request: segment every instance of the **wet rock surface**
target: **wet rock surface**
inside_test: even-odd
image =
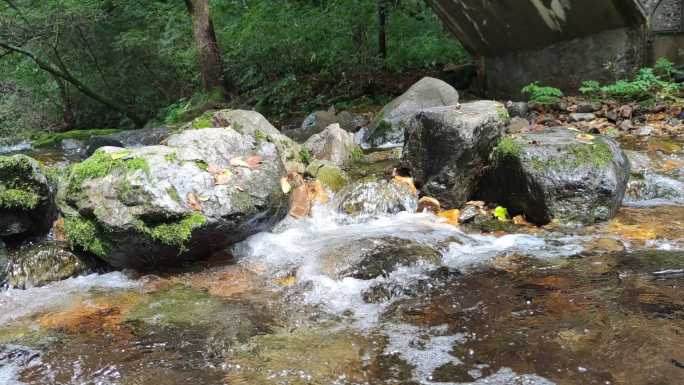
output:
[[[503,139],[497,146],[492,154],[494,165],[493,169],[483,181],[478,196],[487,201],[499,202],[510,210],[523,213],[529,222],[544,224],[552,220],[589,224],[607,220],[613,217],[624,196],[630,169],[629,162],[617,143],[612,139],[604,137],[584,137],[576,132],[563,128],[555,128],[537,133],[529,133]]]
[[[458,104],[459,100],[458,92],[448,84],[438,79],[426,77],[409,88],[405,93],[386,105],[372,122],[364,139],[373,147],[388,145],[401,145],[404,140],[404,131],[415,114],[424,109],[442,106],[454,106]]]
[[[107,147],[99,150],[89,159],[73,168],[60,189],[60,207],[65,217],[65,227],[70,241],[81,248],[96,255],[116,267],[154,268],[164,264],[176,264],[188,259],[209,256],[212,252],[266,228],[282,217],[287,209],[287,197],[282,190],[280,179],[286,175],[280,152],[273,143],[227,128],[209,128],[185,131],[168,138],[167,145],[126,149]]]
[[[89,258],[78,257],[69,250],[69,244],[57,242],[43,242],[34,245],[23,247],[12,252],[8,257],[5,273],[5,282],[9,287],[22,288],[42,286],[49,283],[96,271],[97,263]]]
[[[156,128],[148,128],[124,131],[104,136],[96,136],[89,139],[87,148],[85,151],[85,157],[89,157],[99,148],[107,146],[120,147],[136,147],[158,145],[171,135],[171,130],[165,127],[160,127]]]
[[[0,156],[0,238],[7,239],[13,239],[39,235],[48,231],[54,216],[54,182],[47,178],[46,172],[37,161],[24,155]]]
[[[490,101],[478,101],[455,106],[426,109],[417,114],[407,128],[402,161],[402,167],[408,170],[424,194],[435,197],[447,208],[457,208],[467,201],[477,187],[478,180],[489,162],[489,154],[501,137],[509,120],[505,107],[501,103]]]
[[[408,186],[394,180],[379,179],[371,177],[349,185],[339,192],[334,202],[340,210],[348,215],[357,216],[370,216],[386,214],[395,214],[404,211],[415,212],[417,207],[417,194],[415,190]]]

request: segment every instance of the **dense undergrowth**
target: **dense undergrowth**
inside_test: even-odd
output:
[[[225,76],[238,86],[239,97],[227,105],[220,95],[201,93],[200,77],[190,21],[184,2],[151,1],[147,2],[96,0],[81,1],[51,0],[47,1],[19,0],[13,3],[23,11],[19,13],[5,3],[0,3],[1,39],[12,39],[59,66],[63,65],[71,74],[96,92],[123,105],[152,124],[171,124],[192,119],[208,108],[230,106],[257,109],[276,122],[333,105],[343,108],[382,104],[423,74],[429,74],[446,64],[467,61],[468,56],[458,42],[452,39],[423,0],[388,1],[386,32],[387,49],[385,58],[381,57],[378,40],[377,0],[326,0],[314,1],[286,0],[276,5],[267,0],[210,1],[213,22],[223,59]],[[97,127],[131,128],[132,122],[80,92],[77,88],[42,71],[30,60],[20,55],[8,55],[0,61],[0,137],[34,136],[33,131],[64,131]]]

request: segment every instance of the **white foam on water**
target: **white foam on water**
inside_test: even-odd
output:
[[[560,240],[556,244],[552,244],[538,237],[522,234],[509,234],[500,237],[477,235],[470,236],[474,242],[465,244],[451,243],[444,257],[444,264],[450,267],[462,270],[467,270],[481,266],[490,262],[498,256],[505,254],[518,253],[535,257],[541,259],[552,259],[579,254],[583,248],[577,243],[564,242]]]
[[[383,353],[389,355],[397,355],[414,367],[414,378],[422,383],[431,383],[431,376],[434,370],[445,364],[450,363],[461,366],[462,362],[450,353],[457,342],[463,343],[466,339],[464,334],[447,335],[445,327],[422,328],[411,325],[402,324],[400,325],[387,325],[384,330],[388,338],[388,343]]]
[[[93,289],[130,289],[139,287],[141,283],[130,279],[120,272],[114,272],[106,274],[94,274],[72,278],[50,284],[45,286],[23,290],[19,289],[12,289],[0,291],[0,325],[21,318],[47,311],[51,311],[69,306],[81,296]]]
[[[21,142],[9,145],[0,145],[0,154],[19,152],[28,150],[32,148],[30,143],[25,141]]]

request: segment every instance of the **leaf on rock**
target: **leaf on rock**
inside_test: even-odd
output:
[[[494,209],[493,213],[494,217],[498,219],[500,221],[505,222],[507,221],[509,217],[508,212],[506,208],[501,206],[499,206]]]
[[[232,158],[230,161],[230,165],[234,167],[243,167],[248,168],[250,167],[248,163],[246,161],[239,157],[235,158]]]
[[[193,210],[198,212],[202,211],[202,207],[200,201],[200,200],[197,195],[191,192],[189,193],[188,193],[186,198],[188,206]]]
[[[247,158],[245,162],[250,169],[258,169],[260,166],[262,162],[262,157],[258,155],[254,155]]]
[[[215,175],[214,178],[214,184],[217,185],[227,185],[230,181],[232,177],[232,173],[229,173],[231,172],[227,170],[223,172]]]
[[[311,207],[311,202],[308,191],[306,185],[301,185],[293,190],[291,205],[289,215],[297,219],[305,217],[309,215]]]
[[[592,142],[595,137],[592,135],[582,133],[584,134],[578,134],[576,137],[577,140],[581,142],[588,143]]]
[[[212,174],[219,174],[223,173],[223,169],[218,166],[213,164],[209,164],[207,168],[207,171]]]
[[[287,194],[293,189],[288,181],[287,177],[284,177],[280,179],[281,188],[284,194]]]

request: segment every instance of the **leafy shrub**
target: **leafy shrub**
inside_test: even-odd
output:
[[[522,89],[522,94],[529,94],[529,101],[545,105],[550,105],[559,102],[560,98],[564,96],[561,90],[553,87],[540,85],[539,82],[534,82],[529,84]]]
[[[585,81],[580,88],[580,92],[593,98],[604,99],[608,98],[623,101],[672,101],[676,100],[682,96],[682,85],[673,81],[674,77],[678,72],[674,67],[674,64],[665,58],[660,58],[653,68],[647,67],[640,69],[632,80],[619,80],[611,84],[603,85],[595,81]]]

